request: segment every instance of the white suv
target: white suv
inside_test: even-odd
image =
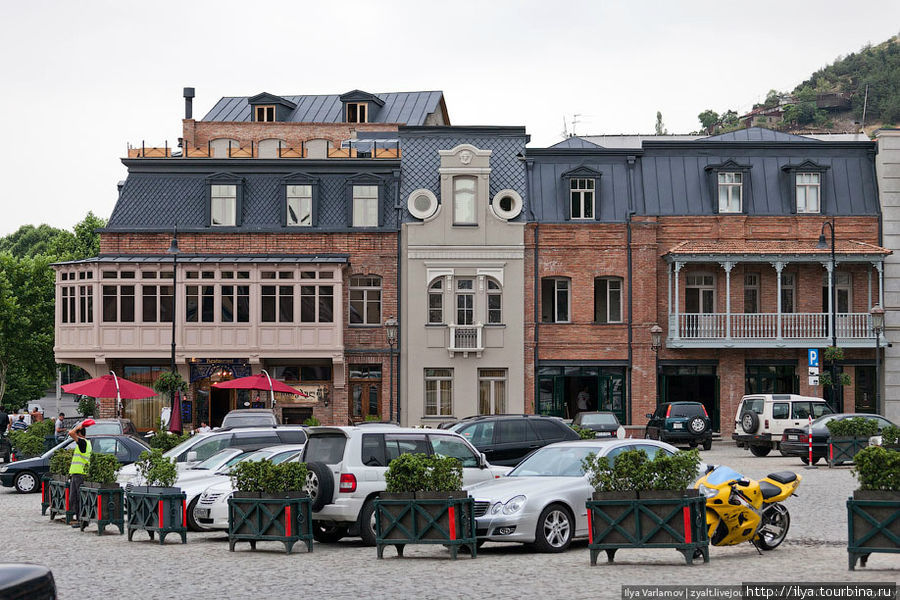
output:
[[[335,542],[346,536],[360,536],[366,545],[375,545],[374,502],[379,493],[385,490],[385,473],[390,461],[402,454],[411,453],[436,454],[457,458],[462,462],[464,486],[470,485],[505,475],[509,468],[491,466],[484,457],[460,435],[446,430],[405,428],[387,424],[374,424],[352,427],[313,427],[308,430],[308,438],[301,461],[306,462],[309,470],[307,485],[312,501],[314,538],[320,542]]]
[[[748,447],[754,456],[762,457],[768,455],[772,449],[778,449],[784,429],[807,426],[810,415],[814,420],[823,415],[833,412],[823,398],[802,396],[793,394],[756,394],[744,396],[738,406],[735,417],[733,438],[738,447]]]

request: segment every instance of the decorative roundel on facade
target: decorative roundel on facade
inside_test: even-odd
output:
[[[491,206],[495,215],[501,219],[508,220],[515,218],[521,213],[523,206],[523,201],[520,195],[514,190],[508,189],[503,189],[494,196]]]
[[[422,220],[427,219],[434,215],[438,207],[438,202],[434,193],[426,189],[418,189],[411,193],[408,198],[408,210],[414,217]]]

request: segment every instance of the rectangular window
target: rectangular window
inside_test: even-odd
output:
[[[347,103],[347,122],[352,123],[367,123],[367,103]]]
[[[199,312],[199,305],[198,286],[193,285],[191,286],[186,286],[185,303],[185,318],[186,322],[198,322]]]
[[[221,287],[221,322],[225,323],[240,322],[249,322],[249,286],[240,286],[226,285]]]
[[[72,323],[76,322],[75,286],[65,286],[61,288],[61,297],[62,323]]]
[[[215,287],[210,285],[201,286],[201,322],[215,322],[215,313],[214,308],[215,302]]]
[[[79,295],[80,305],[79,322],[84,323],[93,323],[93,287],[88,285],[79,286]]]
[[[487,300],[488,324],[502,324],[502,291],[498,282],[488,278],[487,283]]]
[[[261,322],[293,322],[293,286],[262,286],[261,291]]]
[[[293,296],[293,286],[278,286],[278,306],[279,322],[293,322],[294,303]]]
[[[120,286],[120,322],[134,322],[135,318],[135,286],[131,285],[129,286]]]
[[[781,309],[782,313],[791,313],[795,312],[795,295],[794,274],[782,273],[781,280]]]
[[[255,121],[260,122],[275,122],[275,106],[254,106],[255,114]]]
[[[742,210],[742,183],[743,173],[739,172],[720,172],[718,175],[718,187],[719,213],[740,213]]]
[[[595,179],[572,179],[570,182],[570,195],[571,219],[594,219],[594,193]]]
[[[452,369],[425,369],[425,416],[448,416],[452,414]]]
[[[759,274],[745,274],[744,279],[744,313],[759,313]]]
[[[237,190],[237,185],[210,185],[211,202],[210,207],[211,225],[216,226],[236,226],[236,220]]]
[[[159,322],[172,322],[174,317],[174,286],[159,286]]]
[[[172,318],[173,308],[172,286],[153,286],[144,285],[142,288],[142,319],[144,323],[165,322],[171,322]]]
[[[470,325],[474,324],[474,281],[470,279],[459,279],[456,283],[457,325]]]
[[[353,204],[352,227],[378,227],[378,185],[353,185]]]
[[[594,296],[595,322],[600,323],[618,323],[622,321],[622,280],[617,278],[596,278],[594,288]]]
[[[144,285],[142,288],[142,322],[149,323],[157,322],[158,315],[157,304],[158,297],[157,294],[157,286],[152,286]]]
[[[428,293],[428,324],[443,324],[443,280],[439,277],[430,285]]]
[[[569,280],[562,278],[543,278],[541,286],[541,290],[542,322],[552,323],[553,322],[569,322],[570,318],[569,313]]]
[[[312,185],[288,185],[286,188],[286,196],[287,226],[312,226]]]
[[[350,325],[381,325],[381,278],[376,276],[352,276],[350,280],[349,301]]]
[[[323,323],[329,323],[333,322],[333,286],[318,286],[318,322]]]
[[[453,178],[454,225],[469,225],[477,223],[476,210],[476,181],[475,177],[462,176]]]
[[[479,385],[479,414],[502,414],[506,413],[506,385],[507,373],[505,369],[479,369],[478,373]]]
[[[316,286],[301,286],[300,298],[301,306],[301,322],[306,322],[311,323],[316,322]]]
[[[715,312],[715,280],[713,275],[707,274],[691,274],[686,276],[685,297],[685,313],[696,314],[710,314]]]
[[[797,213],[820,213],[821,173],[796,173],[796,207]]]

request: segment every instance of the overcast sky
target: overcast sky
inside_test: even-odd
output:
[[[116,183],[127,175],[120,161],[128,144],[173,145],[181,133],[182,87],[195,86],[194,117],[201,118],[221,96],[269,92],[281,95],[342,93],[357,88],[371,92],[443,90],[452,124],[526,125],[535,147],[561,140],[564,123],[578,113],[577,134],[652,133],[658,109],[670,134],[697,130],[697,116],[703,109],[746,111],[772,88],[788,91],[819,68],[869,42],[877,44],[900,31],[900,4],[897,0],[792,2],[662,1],[407,1],[240,2],[231,0],[172,1],[0,1],[0,76],[5,91],[0,98],[0,168],[3,174],[1,236],[29,223],[70,228],[90,210],[106,219],[116,204]]]

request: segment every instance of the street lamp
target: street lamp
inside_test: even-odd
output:
[[[172,373],[176,373],[176,340],[175,336],[176,332],[177,298],[177,258],[179,251],[177,236],[177,224],[173,229],[173,236],[168,253],[172,255],[173,266],[172,293],[172,305],[171,346],[171,363],[170,365]],[[175,390],[173,391],[170,399],[171,405],[174,409]]]
[[[881,405],[880,382],[880,335],[884,328],[885,310],[879,305],[875,305],[870,311],[872,329],[875,335],[875,359],[876,363],[875,372],[875,406],[877,414],[885,414]]]
[[[394,347],[397,342],[397,336],[399,323],[392,315],[385,321],[384,325],[387,341],[390,347],[389,361],[390,363],[390,391],[389,414],[389,421],[393,421],[394,407],[394,394],[393,361]]]
[[[659,369],[658,354],[662,344],[662,329],[658,324],[654,324],[650,329],[651,339],[651,348],[655,354],[655,368],[654,372],[657,377],[656,383],[657,393],[657,402],[659,402]]]
[[[836,315],[837,308],[836,303],[836,292],[834,283],[836,266],[835,247],[835,236],[834,221],[825,221],[822,226],[816,249],[826,249],[828,246],[825,236],[825,227],[828,226],[830,230],[830,249],[831,269],[829,275],[829,285],[831,297],[831,323],[832,347],[837,349],[837,341],[836,328],[837,326]],[[830,368],[831,372],[832,401],[833,407],[837,412],[843,410],[843,397],[838,402],[836,391],[836,386],[838,382],[836,374],[836,362],[832,356]]]

